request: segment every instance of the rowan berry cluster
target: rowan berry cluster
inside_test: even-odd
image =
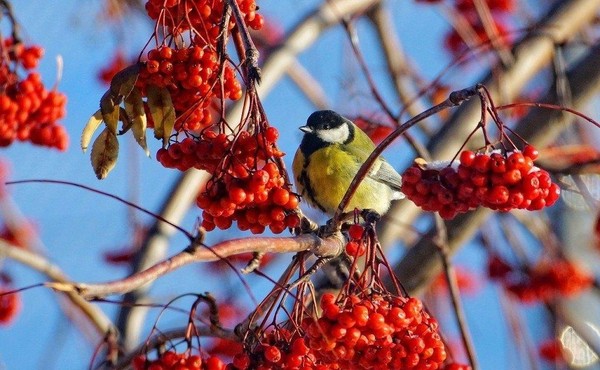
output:
[[[148,15],[169,32],[165,42],[147,53],[147,60],[139,74],[136,85],[144,98],[149,86],[168,91],[176,119],[172,126],[177,133],[184,133],[187,137],[180,142],[167,142],[168,132],[162,135],[166,147],[157,152],[157,160],[167,168],[176,168],[182,171],[193,168],[207,170],[212,176],[206,188],[197,198],[197,205],[204,210],[202,226],[208,231],[215,228],[228,229],[235,220],[240,229],[262,234],[267,226],[273,233],[280,233],[288,227],[296,227],[299,223],[299,217],[291,212],[297,208],[299,198],[290,192],[290,186],[278,159],[284,155],[277,149],[276,142],[279,133],[264,120],[256,103],[251,103],[250,114],[252,123],[243,123],[231,128],[232,133],[226,133],[224,124],[213,121],[214,101],[227,99],[236,100],[242,98],[242,87],[236,76],[235,69],[219,55],[218,43],[223,35],[223,19],[230,19],[226,29],[232,30],[238,26],[234,17],[224,17],[225,2],[221,0],[157,0],[150,0],[145,4]],[[243,16],[245,25],[255,29],[261,29],[264,19],[257,12],[255,0],[238,0],[237,4]],[[186,46],[181,35],[188,31],[191,43]],[[153,103],[148,99],[149,111],[153,110]],[[154,126],[151,116],[147,122],[150,127]],[[154,103],[160,109],[167,105]]]
[[[0,282],[0,325],[9,325],[16,317],[20,309],[21,305],[20,296],[16,293],[9,293],[11,290],[9,285]]]
[[[279,328],[266,334],[264,339],[250,350],[247,350],[234,356],[232,363],[229,365],[232,369],[239,370],[247,370],[251,369],[262,370],[281,370],[304,369],[326,370],[331,369],[341,369],[337,364],[329,363],[326,364],[320,363],[313,352],[307,345],[304,338],[297,332],[294,334],[285,329]]]
[[[132,361],[132,365],[134,370],[210,370],[225,370],[225,363],[217,357],[211,356],[204,359],[200,356],[196,355],[192,355],[188,352],[180,353],[173,351],[169,351],[162,353],[156,360],[149,360],[143,355],[136,356]]]
[[[237,135],[218,134],[211,131],[204,131],[198,139],[187,138],[180,142],[171,144],[168,149],[160,149],[157,154],[157,160],[167,168],[175,168],[184,171],[192,167],[208,171],[213,176],[206,189],[197,197],[197,205],[204,210],[202,226],[209,231],[215,228],[228,229],[235,220],[240,230],[250,230],[254,233],[262,233],[268,226],[273,233],[280,233],[288,227],[296,227],[299,223],[299,217],[290,211],[297,209],[299,198],[291,192],[283,174],[274,161],[284,155],[276,146],[276,141],[279,135],[275,127],[267,127],[264,131],[253,134],[247,131],[242,131]]]
[[[483,153],[476,153],[467,150],[460,153],[460,163],[421,165],[416,163],[407,169],[403,176],[402,192],[418,206],[427,211],[439,212],[440,216],[446,219],[453,219],[457,214],[467,212],[481,206],[500,211],[508,211],[514,209],[538,210],[554,204],[560,196],[560,187],[553,183],[548,172],[532,165],[538,154],[534,147],[526,146],[523,151]]]
[[[469,48],[469,47],[457,30],[453,29],[446,36],[444,40],[444,45],[451,54],[455,56],[459,56],[466,52]],[[490,40],[482,23],[478,20],[474,20],[472,26],[472,30],[476,38],[476,42],[481,45],[490,42]],[[499,35],[505,37],[509,32],[506,26],[500,22],[495,22],[495,27]],[[478,45],[472,45],[475,46],[480,46]]]
[[[68,143],[68,136],[63,126],[59,125],[57,121],[65,116],[65,109],[66,99],[65,95],[55,90],[46,90],[40,75],[34,71],[43,55],[43,48],[36,46],[25,46],[20,42],[14,43],[12,39],[0,39],[0,51],[2,51],[0,59],[0,146],[8,146],[16,140],[27,141],[37,145],[52,147],[62,150],[66,150]],[[25,77],[19,72],[20,68],[25,71]]]
[[[488,260],[488,273],[491,278],[500,281],[508,291],[524,303],[530,303],[542,301],[550,301],[556,298],[573,296],[588,288],[592,285],[594,280],[592,275],[585,271],[573,262],[562,259],[555,259],[548,261],[543,261],[533,268],[528,270],[519,269],[512,266],[500,257],[495,255]]]
[[[416,298],[408,298],[377,294],[350,295],[339,300],[332,294],[326,293],[322,297],[320,304],[322,311],[321,317],[316,320],[309,318],[304,319],[302,326],[305,333],[306,344],[313,352],[316,358],[326,364],[331,362],[339,365],[343,369],[366,369],[370,368],[393,369],[410,369],[415,368],[442,369],[447,356],[445,348],[438,331],[438,322],[425,311],[421,302]]]
[[[578,266],[566,260],[557,260],[550,263],[541,263],[524,276],[524,280],[506,286],[507,290],[512,293],[524,302],[549,301],[556,298],[573,296],[590,287],[593,282],[593,277]]]
[[[241,86],[232,67],[225,65],[221,76],[218,56],[215,50],[205,45],[194,44],[187,47],[179,47],[173,48],[163,45],[148,51],[145,67],[141,69],[136,85],[141,91],[143,96],[146,96],[146,88],[150,85],[169,90],[177,118],[175,130],[195,131],[209,126],[213,123],[212,114],[210,109],[215,99],[227,99],[236,100],[242,97]],[[221,90],[221,81],[223,85],[223,90]]]
[[[375,144],[379,143],[384,139],[393,131],[393,127],[390,125],[383,124],[378,120],[373,120],[360,116],[351,119],[356,125],[368,135]]]
[[[186,46],[180,42],[175,42],[173,48],[163,44],[149,51],[146,66],[141,72],[137,84],[144,95],[144,86],[152,85],[168,89],[178,118],[175,127],[176,131],[187,130],[195,131],[208,126],[213,122],[210,107],[214,99],[227,99],[236,100],[242,97],[241,85],[235,76],[235,70],[226,63],[221,63],[217,50],[218,41],[223,34],[222,26],[225,4],[223,0],[148,0],[145,7],[150,18],[155,19],[158,25],[166,28],[172,37],[180,41],[182,32],[189,32],[192,43]],[[255,0],[237,0],[245,22],[251,28],[260,29],[264,22],[262,16],[256,12],[257,8]],[[228,28],[233,29],[236,25],[234,17],[230,17]]]
[[[172,28],[171,31],[176,35],[189,30],[201,30],[203,37],[215,39],[220,35],[220,23],[222,19],[225,0],[148,0],[145,7],[149,17]],[[261,14],[257,13],[258,7],[255,0],[236,0],[237,3],[244,17],[245,23],[253,29],[257,30],[262,28],[264,20]],[[231,19],[229,27],[234,27],[235,23]]]

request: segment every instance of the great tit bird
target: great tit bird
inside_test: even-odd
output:
[[[308,117],[306,125],[299,128],[305,133],[293,161],[293,171],[298,191],[307,202],[330,216],[334,214],[349,186],[361,166],[375,148],[375,145],[365,132],[348,119],[331,110],[315,111]],[[401,177],[391,165],[380,156],[372,166],[368,175],[360,184],[344,212],[369,209],[383,215],[389,208],[392,200],[405,198],[401,190]]]

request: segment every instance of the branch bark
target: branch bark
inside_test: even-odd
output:
[[[135,290],[181,267],[192,263],[213,261],[239,254],[258,251],[269,253],[292,253],[310,250],[320,256],[339,255],[344,247],[344,241],[338,233],[322,240],[313,234],[305,234],[297,237],[283,238],[279,237],[235,239],[222,242],[212,247],[200,246],[183,250],[183,251],[144,270],[131,275],[125,278],[105,283],[93,284],[65,282],[47,283],[46,286],[58,291],[77,294],[82,297],[89,300],[116,294],[124,294]]]

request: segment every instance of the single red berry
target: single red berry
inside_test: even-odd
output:
[[[476,170],[481,173],[485,173],[486,172],[490,169],[491,165],[491,159],[489,155],[485,154],[477,154],[473,162],[472,167]]]
[[[284,206],[288,203],[290,199],[290,195],[289,191],[283,188],[278,188],[274,190],[272,198],[274,204],[281,206]]]
[[[264,351],[264,356],[266,360],[272,363],[277,363],[281,361],[282,355],[280,349],[275,346],[266,346],[263,351]]]
[[[358,224],[354,224],[349,227],[348,231],[348,235],[349,235],[351,239],[357,240],[361,239],[364,233],[364,227]]]
[[[523,150],[523,155],[532,159],[532,160],[536,160],[538,158],[539,154],[539,152],[534,146],[530,145],[526,145]]]
[[[475,157],[475,153],[469,150],[465,150],[460,153],[460,162],[463,166],[467,167],[471,167],[473,165]]]

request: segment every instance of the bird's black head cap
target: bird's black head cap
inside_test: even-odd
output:
[[[342,116],[334,111],[330,110],[321,110],[313,113],[308,117],[307,121],[307,125],[314,130],[324,130],[338,127],[345,123],[346,119]]]

